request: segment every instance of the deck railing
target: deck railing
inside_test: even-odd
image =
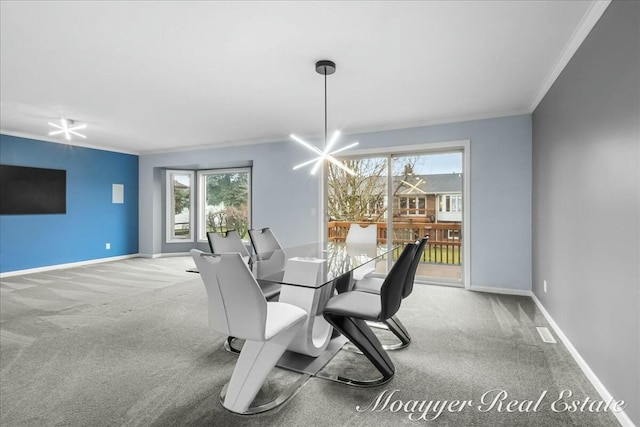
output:
[[[424,223],[404,221],[395,221],[392,223],[393,229],[393,243],[400,246],[394,257],[398,255],[399,251],[408,243],[413,242],[422,236],[429,235],[428,245],[423,254],[422,261],[432,263],[461,265],[461,223]],[[329,221],[328,226],[328,241],[344,241],[350,226],[353,222],[343,221]],[[378,243],[386,243],[389,235],[386,222],[377,222]],[[356,222],[362,225],[369,225],[371,222]]]

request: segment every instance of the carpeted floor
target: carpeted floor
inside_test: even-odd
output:
[[[376,388],[354,388],[313,377],[286,405],[267,413],[251,416],[239,416],[226,411],[219,402],[219,392],[231,374],[237,357],[223,350],[224,337],[208,330],[204,288],[198,275],[184,272],[194,263],[187,257],[133,259],[70,269],[5,278],[0,281],[0,425],[5,426],[303,426],[392,426],[406,424],[449,426],[609,426],[619,425],[610,412],[569,411],[562,403],[578,399],[601,399],[562,344],[543,344],[534,326],[549,326],[530,298],[468,292],[457,288],[417,285],[411,297],[404,301],[399,316],[414,338],[409,348],[389,353],[396,366],[396,375],[390,383]],[[364,357],[342,350],[325,368],[325,372],[345,373],[362,378],[376,376]],[[276,368],[270,376],[259,399],[295,381],[298,374]],[[386,408],[369,406],[382,393],[393,393]],[[481,401],[497,395],[502,389],[509,396],[492,407]],[[472,401],[471,405],[451,404],[436,416],[443,401]],[[570,390],[574,396],[554,404],[562,390]],[[536,401],[546,392],[537,408],[523,401]],[[392,341],[389,336],[381,332],[382,340]],[[509,400],[518,402],[507,411]]]

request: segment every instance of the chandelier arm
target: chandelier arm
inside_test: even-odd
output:
[[[334,146],[337,141],[340,135],[340,131],[336,130],[329,141],[326,145],[324,151],[325,153],[329,153],[331,149]]]
[[[293,167],[293,170],[295,170],[311,164],[318,161],[318,160],[323,158],[324,157],[320,156],[313,159],[297,165]]]
[[[345,171],[352,175],[356,175],[356,173],[351,169],[346,166],[336,159],[331,156],[332,155],[327,155],[326,158],[328,160]]]
[[[316,147],[299,138],[292,134],[291,137],[293,139],[307,148],[315,152],[320,155],[324,155],[325,154],[323,151]]]
[[[355,142],[353,143],[329,153],[330,155],[334,155],[335,154],[346,150],[356,146],[360,143],[359,142]]]
[[[314,175],[315,175],[319,168],[323,163],[326,157],[326,155],[318,158],[316,163],[311,170],[311,174]]]

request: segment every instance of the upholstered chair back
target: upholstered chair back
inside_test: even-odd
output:
[[[195,262],[205,286],[208,298],[209,327],[223,334],[248,340],[265,341],[265,330],[267,311],[267,302],[259,286],[248,267],[239,253],[208,254],[195,249],[190,252]]]
[[[405,298],[411,294],[413,288],[416,272],[426,245],[428,241],[428,236],[424,236],[426,237],[421,238],[418,244],[414,255],[409,267],[403,291],[402,298]]]
[[[386,320],[395,314],[399,310],[405,285],[406,277],[412,260],[418,245],[412,242],[406,246],[387,275],[380,289],[381,307],[380,320]]]
[[[253,229],[249,230],[249,233],[254,250],[258,255],[263,254],[267,254],[274,251],[282,248],[280,244],[271,229],[267,227],[268,228],[257,229]]]
[[[249,257],[249,253],[246,246],[242,241],[241,238],[236,230],[229,230],[223,233],[212,232],[208,232],[207,236],[210,248],[212,253],[218,254],[230,252],[238,252],[244,257]]]
[[[346,238],[346,243],[351,244],[369,244],[373,245],[377,244],[377,224],[370,224],[364,227],[358,224],[351,223]]]

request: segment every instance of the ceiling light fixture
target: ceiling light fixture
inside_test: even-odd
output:
[[[61,125],[50,122],[48,124],[58,129],[49,133],[50,137],[64,133],[66,140],[71,140],[71,134],[78,136],[82,138],[87,138],[86,136],[77,132],[77,130],[84,129],[88,126],[86,124],[80,125],[74,125],[74,121],[69,119],[61,118]]]
[[[426,194],[426,192],[418,188],[417,186],[425,182],[424,181],[421,177],[416,183],[415,185],[408,182],[404,180],[400,181],[404,184],[405,184],[410,187],[409,189],[402,193],[405,194],[410,194],[415,190],[423,194]]]
[[[316,72],[324,76],[324,101],[325,106],[324,115],[324,150],[321,149],[307,142],[292,134],[289,136],[295,141],[299,143],[315,153],[317,157],[293,167],[293,170],[315,163],[311,171],[311,175],[315,174],[324,161],[327,160],[351,175],[355,175],[355,172],[333,157],[336,154],[358,145],[359,143],[355,142],[336,150],[332,151],[331,150],[337,141],[340,135],[340,131],[335,131],[329,141],[327,141],[327,76],[336,72],[336,67],[334,62],[327,60],[321,60],[316,63]]]

